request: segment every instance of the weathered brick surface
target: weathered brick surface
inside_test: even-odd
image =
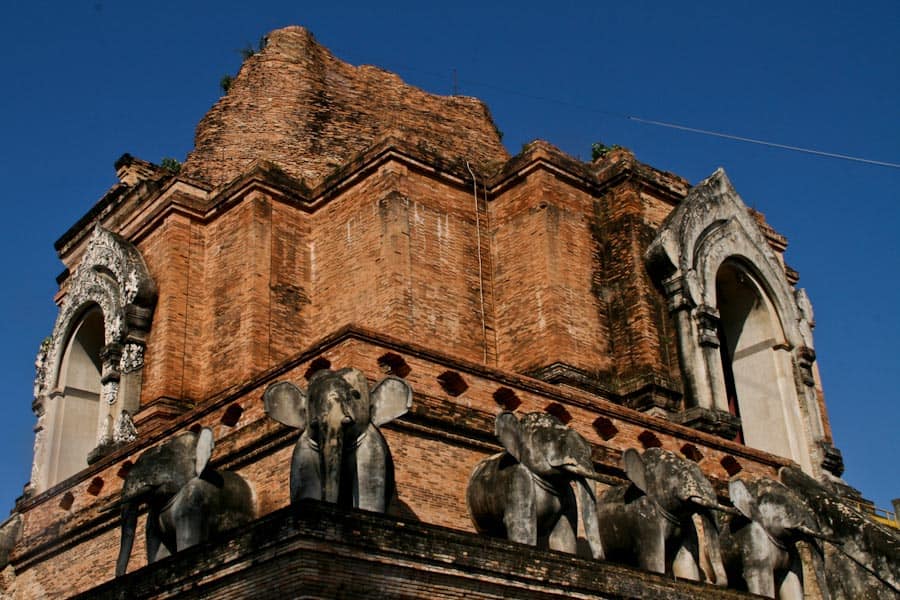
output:
[[[530,174],[518,185],[498,196],[491,204],[494,289],[497,311],[498,358],[500,366],[524,372],[559,361],[594,372],[608,372],[612,367],[612,357],[607,328],[606,302],[593,291],[598,268],[595,244],[591,232],[591,197],[581,190],[558,181],[550,172],[538,171]]]
[[[229,91],[199,123],[194,148],[184,166],[185,175],[220,185],[240,174],[255,158],[270,160],[295,177],[314,185],[381,137],[393,132],[431,147],[456,160],[467,160],[480,169],[508,158],[486,106],[477,99],[461,96],[439,97],[403,83],[398,76],[373,66],[354,67],[336,59],[302,27],[292,27],[271,32],[266,48],[246,61]]]

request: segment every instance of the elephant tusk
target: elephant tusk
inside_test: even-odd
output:
[[[742,516],[742,513],[738,510],[734,508],[721,505],[717,505],[710,508],[733,516]]]
[[[714,502],[711,502],[699,496],[692,496],[688,499],[693,503],[702,507],[721,512],[735,516],[743,516],[737,509]]]
[[[561,464],[560,468],[571,474],[603,483],[607,483],[608,482],[595,472],[586,469],[576,464]]]
[[[830,543],[837,546],[843,545],[843,541],[823,534],[815,531],[805,526],[801,525],[802,526],[795,527],[794,530],[807,536],[816,539]]]

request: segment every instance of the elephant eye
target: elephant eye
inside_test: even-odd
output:
[[[354,389],[351,393],[354,399],[359,399],[361,396],[360,392],[358,390]]]

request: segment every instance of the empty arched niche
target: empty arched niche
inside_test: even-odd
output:
[[[804,293],[792,286],[779,253],[786,247],[786,241],[775,232],[763,228],[761,218],[750,211],[733,188],[724,172],[720,170],[694,187],[663,223],[645,254],[648,272],[664,295],[675,330],[684,393],[682,411],[671,415],[678,422],[794,460],[809,473],[816,473],[821,464],[821,449],[827,445],[813,366],[811,309]]]
[[[80,263],[62,287],[63,295],[53,332],[42,344],[37,357],[33,407],[37,417],[34,464],[28,493],[41,492],[74,474],[116,448],[134,439],[136,433],[130,416],[139,410],[144,350],[157,294],[155,285],[137,248],[120,236],[101,227],[95,227]]]
[[[783,456],[794,457],[798,451],[796,437],[802,426],[794,408],[797,404],[789,344],[785,340],[780,318],[771,301],[765,288],[747,265],[730,258],[722,264],[717,273],[715,280],[722,368],[729,408],[733,415],[740,417],[741,427],[740,437],[746,444]]]
[[[101,382],[102,368],[101,351],[104,346],[105,333],[102,309],[95,304],[88,307],[85,313],[76,323],[66,345],[56,383],[57,395],[53,403],[53,438],[50,442],[49,480],[60,481],[86,467],[88,454],[98,443],[98,420],[100,416]]]

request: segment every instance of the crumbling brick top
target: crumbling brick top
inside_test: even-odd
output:
[[[406,84],[396,75],[372,66],[353,66],[334,57],[303,27],[291,27],[270,32],[265,49],[246,60],[226,95],[219,100],[199,123],[195,136],[195,146],[181,170],[184,175],[220,186],[242,173],[256,158],[271,161],[293,177],[313,186],[389,132],[414,144],[423,139],[440,148],[450,160],[466,160],[483,174],[509,158],[486,105],[476,98],[434,95]]]

